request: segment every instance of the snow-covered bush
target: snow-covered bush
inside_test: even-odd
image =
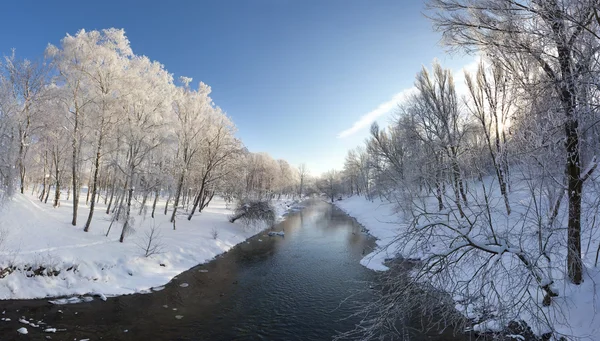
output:
[[[230,219],[232,223],[241,218],[245,226],[251,226],[256,227],[263,224],[265,228],[273,226],[276,220],[276,213],[274,208],[270,201],[258,201],[249,200],[245,201],[239,201]]]

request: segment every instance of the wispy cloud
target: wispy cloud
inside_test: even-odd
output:
[[[370,126],[372,123],[380,117],[391,112],[397,105],[406,99],[417,90],[413,87],[404,90],[396,94],[388,101],[381,103],[378,107],[362,116],[349,128],[341,132],[336,136],[339,138],[344,138],[352,135],[366,127]]]
[[[457,96],[461,97],[469,94],[468,88],[465,81],[465,72],[468,72],[471,76],[475,76],[476,73],[482,60],[481,56],[478,53],[471,62],[465,65],[459,70],[454,70],[453,75]],[[489,65],[484,61],[484,66]]]
[[[367,113],[354,122],[351,127],[341,132],[336,136],[339,138],[344,138],[352,135],[369,126],[380,117],[389,113],[400,104],[417,91],[415,87],[411,87],[396,94],[388,101],[382,103],[373,110]],[[469,63],[465,65],[459,70],[455,70],[453,73],[453,77],[455,82],[457,95],[460,96],[467,94],[467,88],[465,82],[464,72],[467,71],[473,75],[476,71],[481,59],[480,55],[476,55],[474,59]]]

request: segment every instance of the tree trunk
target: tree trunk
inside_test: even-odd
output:
[[[581,207],[583,184],[580,178],[581,173],[579,149],[579,139],[577,131],[577,121],[571,117],[565,125],[567,133],[567,154],[566,171],[568,178],[568,197],[569,201],[568,210],[569,214],[568,225],[568,254],[567,261],[569,278],[575,284],[580,284],[582,281],[582,275],[583,271],[581,255],[581,224],[580,220],[581,214]]]
[[[177,208],[178,210],[179,199],[181,195],[186,170],[184,168],[181,173],[179,178],[173,205],[173,212],[171,217],[170,222],[174,222],[176,216]],[[168,207],[168,203],[167,201],[167,205]],[[166,213],[166,208],[165,211]]]
[[[442,181],[441,170],[436,170],[435,182],[436,192],[436,196],[438,203],[438,210],[441,211],[444,209],[443,198]]]
[[[143,212],[146,205],[148,195],[149,191],[145,190],[143,194],[142,201],[138,215],[142,215]]]
[[[60,190],[61,183],[60,182],[60,170],[58,164],[56,167],[55,174],[56,178],[55,189],[55,195],[54,200],[53,207],[57,207],[59,206],[60,194],[61,193]]]
[[[74,129],[73,133],[72,142],[72,177],[73,199],[73,208],[72,225],[76,227],[77,221],[77,216],[79,200],[79,186],[77,176],[78,178],[78,140],[77,136],[78,132],[78,111],[76,107],[75,114]]]
[[[113,180],[111,192],[110,197],[106,211],[106,215],[110,213],[110,209],[113,202],[115,192],[116,188],[116,175],[114,180]],[[107,196],[108,198],[108,195]]]
[[[98,184],[98,177],[101,155],[101,151],[103,139],[103,131],[104,119],[102,119],[100,129],[96,154],[94,165],[94,170],[92,180],[92,191],[91,196],[90,209],[86,223],[84,229],[85,232],[88,232],[90,227],[95,207],[97,190]],[[88,198],[90,194],[90,189],[88,186]]]
[[[129,228],[129,220],[131,208],[131,203],[133,194],[133,190],[132,186],[129,187],[132,187],[128,189],[127,204],[125,215],[125,219],[119,241],[122,243]]]
[[[42,201],[43,201],[47,191],[49,191],[49,189],[47,189],[47,182],[46,178],[47,166],[47,150],[44,154],[44,158],[43,175],[43,183],[42,192],[39,198],[41,202]]]
[[[44,198],[44,203],[47,203],[49,197],[50,191],[50,186],[47,187],[49,187],[46,193],[45,200]]]
[[[455,198],[456,204],[460,214],[460,217],[463,218],[464,214],[462,207],[461,200],[461,194],[463,197],[463,199],[467,199],[464,196],[464,190],[462,187],[462,181],[460,177],[460,171],[456,162],[452,159],[452,179],[453,189],[455,193]]]
[[[20,155],[19,159],[19,163],[20,183],[20,191],[22,195],[24,192],[24,187],[26,171],[23,158],[24,148],[23,143],[21,143],[19,149],[19,155]]]
[[[93,175],[92,176],[94,169],[94,165],[92,165],[92,169],[90,169],[90,177],[88,180],[86,195],[86,207],[89,203],[90,195],[91,183],[92,179],[91,179]]]
[[[215,194],[215,190],[211,191],[210,190],[210,194],[205,195],[202,200],[198,210],[199,213],[203,211],[203,209],[207,207],[212,200]],[[206,191],[205,192],[206,194]]]
[[[557,36],[557,50],[562,79],[559,83],[559,94],[566,115],[565,130],[565,137],[566,157],[565,170],[568,186],[568,233],[567,258],[568,276],[572,283],[581,284],[583,275],[583,266],[581,256],[581,208],[583,184],[581,177],[581,168],[578,123],[576,115],[576,92],[575,77],[570,52],[566,42],[561,41],[558,37],[565,31],[563,20],[555,20],[553,27],[554,32]]]
[[[19,163],[20,185],[20,190],[21,194],[24,194],[25,182],[26,173],[26,169],[24,161],[26,152],[25,140],[27,137],[27,132],[20,127],[19,128],[19,136],[20,140],[19,149]],[[25,129],[28,129],[30,122],[28,114],[27,116],[27,124]]]
[[[152,208],[151,217],[154,218],[155,212],[156,207],[157,203],[160,193],[160,189],[158,189],[158,185],[156,191],[155,189],[155,194]]]
[[[203,176],[200,189],[196,197],[195,197],[193,206],[188,216],[188,221],[190,221],[198,206],[200,202],[202,196],[205,190],[207,177],[208,173],[204,173],[206,174]]]
[[[168,195],[165,205],[164,211],[164,215],[167,215],[169,204],[169,202],[171,198],[171,192],[169,187],[168,190]]]
[[[121,213],[122,205],[123,207],[123,202],[125,198],[127,191],[128,186],[129,184],[129,180],[125,181],[124,190],[120,195],[118,198],[118,204],[114,209],[113,207],[113,211],[114,213],[116,209],[116,220],[119,220]]]
[[[189,192],[189,188],[188,190],[184,190],[182,187],[182,195],[181,204],[182,208],[183,208],[187,210],[187,204]]]

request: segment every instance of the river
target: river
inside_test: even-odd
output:
[[[285,231],[285,236],[271,236],[261,233],[206,264],[200,265],[177,276],[163,290],[147,294],[128,295],[84,303],[64,305],[51,305],[46,300],[2,301],[3,318],[11,318],[10,322],[0,321],[0,340],[45,340],[48,335],[54,340],[316,340],[329,340],[339,332],[353,329],[359,318],[349,316],[358,309],[356,301],[370,299],[369,282],[375,280],[375,273],[359,264],[360,259],[375,246],[373,238],[361,232],[361,227],[340,210],[324,202],[313,200],[301,211],[290,214],[285,220],[274,227],[274,231]],[[22,317],[35,323],[44,322],[38,329],[17,322]],[[19,335],[17,329],[24,326],[28,328],[29,334]],[[55,333],[44,333],[42,329],[50,327],[60,329]]]

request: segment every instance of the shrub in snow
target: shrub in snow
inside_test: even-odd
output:
[[[397,335],[405,336],[401,339],[410,339],[411,333],[415,333],[419,325],[435,332],[440,340],[454,339],[455,334],[464,332],[470,321],[454,308],[454,302],[448,294],[429,285],[415,282],[410,275],[410,271],[417,263],[406,260],[394,260],[386,264],[390,267],[388,271],[379,273],[377,280],[367,290],[375,296],[366,302],[357,302],[363,307],[354,314],[362,317],[361,323],[352,330],[337,335],[334,340],[375,340],[384,339],[383,336]],[[416,333],[426,332],[425,328]],[[369,331],[369,335],[365,335],[365,331]]]
[[[216,240],[218,237],[218,231],[217,229],[213,227],[211,230],[211,234],[213,239]]]
[[[144,236],[141,239],[137,244],[137,245],[143,252],[144,257],[148,257],[153,255],[162,253],[164,250],[164,245],[162,242],[162,233],[161,235],[158,225],[157,227],[153,220],[153,223],[149,230],[145,232]]]
[[[230,218],[230,222],[234,222],[241,218],[246,226],[256,226],[259,224],[263,224],[267,227],[273,226],[275,224],[276,216],[275,210],[270,201],[257,201],[249,200],[245,201],[243,200],[238,202],[233,214]]]

